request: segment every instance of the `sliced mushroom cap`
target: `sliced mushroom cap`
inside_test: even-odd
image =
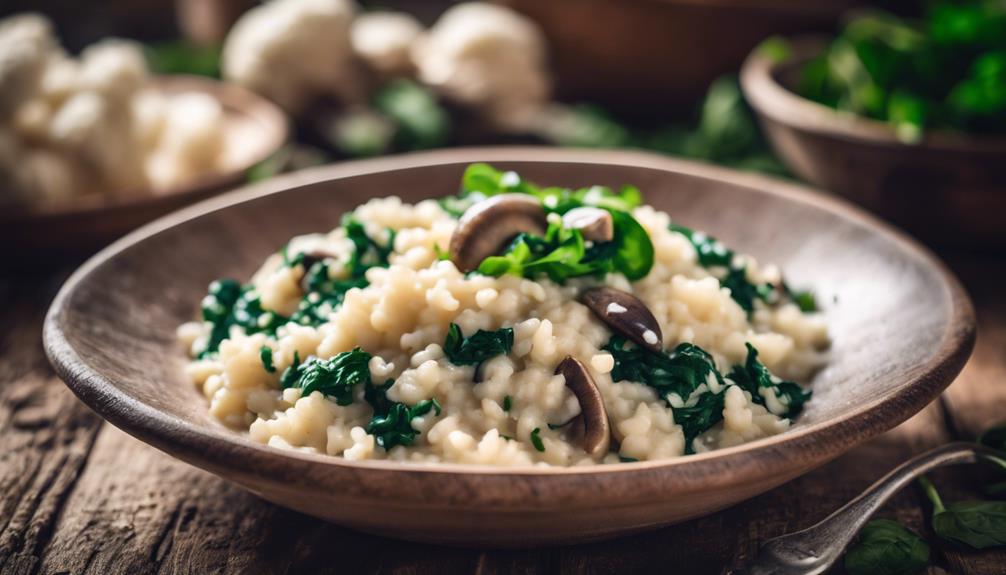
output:
[[[643,302],[628,292],[608,287],[596,287],[585,290],[581,295],[581,302],[589,308],[595,315],[615,332],[624,336],[641,346],[654,351],[659,351],[662,347],[662,331],[656,319]]]
[[[450,242],[450,257],[460,271],[467,272],[476,269],[485,258],[500,253],[515,236],[523,232],[544,235],[547,226],[546,215],[538,200],[530,195],[513,193],[494,196],[475,204],[465,211],[459,220]]]
[[[611,433],[610,426],[601,394],[585,366],[578,360],[568,355],[557,367],[556,374],[562,374],[565,380],[565,384],[577,398],[580,406],[581,413],[579,417],[583,424],[583,436],[582,447],[593,459],[601,459],[609,450]]]
[[[563,227],[570,229],[576,229],[581,230],[584,240],[599,242],[607,242],[612,240],[614,236],[613,218],[609,212],[600,208],[588,206],[583,206],[568,211],[562,216]]]

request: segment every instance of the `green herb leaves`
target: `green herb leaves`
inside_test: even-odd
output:
[[[792,417],[801,411],[804,404],[809,398],[812,393],[794,382],[778,380],[772,376],[766,367],[757,360],[758,352],[750,343],[745,343],[748,351],[744,366],[734,366],[727,377],[750,394],[754,402],[766,406],[769,411],[777,415],[788,417]],[[780,405],[768,400],[768,397],[774,397]]]
[[[944,504],[932,482],[924,476],[918,481],[933,505],[932,526],[934,531],[940,538],[953,543],[977,549],[982,549],[1006,545],[1006,501],[973,501]]]
[[[325,395],[334,398],[338,405],[350,405],[353,401],[353,387],[358,384],[369,385],[371,380],[369,368],[369,362],[372,355],[356,347],[354,350],[340,353],[327,360],[322,360],[312,356],[307,362],[291,367],[289,376],[285,371],[281,378],[287,382],[296,382],[288,387],[299,387],[304,397],[317,390]]]
[[[461,197],[447,198],[440,205],[457,216],[477,201],[502,193],[522,193],[536,197],[547,212],[561,214],[578,207],[591,206],[604,209],[611,214],[614,232],[613,240],[588,246],[579,230],[564,228],[560,220],[551,222],[545,236],[519,234],[503,254],[486,258],[478,268],[479,273],[498,277],[505,274],[533,277],[546,276],[558,283],[572,277],[620,272],[631,280],[637,280],[649,273],[654,261],[654,248],[647,232],[629,213],[641,203],[641,195],[636,187],[626,186],[617,191],[601,186],[596,186],[574,190],[556,187],[542,188],[524,180],[514,172],[501,172],[486,164],[471,164],[463,175]]]
[[[448,330],[443,349],[449,361],[456,365],[477,365],[498,355],[505,355],[509,353],[514,341],[513,328],[504,328],[494,331],[479,330],[470,337],[464,337],[460,328],[457,324],[451,323]]]
[[[858,541],[846,553],[844,564],[849,575],[913,575],[927,566],[930,554],[929,546],[914,532],[894,521],[883,519],[868,522],[860,532]]]
[[[537,451],[542,452],[546,450],[543,442],[540,436],[541,428],[536,428],[532,430],[530,436],[530,440],[533,446]]]
[[[375,442],[387,451],[398,445],[408,446],[413,443],[418,433],[411,425],[411,421],[416,418],[427,414],[432,410],[439,416],[442,408],[436,399],[422,400],[414,406],[409,407],[401,403],[390,403],[386,410],[379,412],[375,409],[375,414],[366,427],[366,431],[375,436]]]
[[[260,349],[260,359],[266,372],[269,373],[275,373],[276,369],[273,362],[273,349],[267,346],[262,346]]]
[[[676,424],[681,425],[685,438],[686,453],[693,453],[692,441],[721,420],[724,407],[724,391],[712,389],[736,384],[751,395],[752,401],[770,407],[765,394],[770,394],[779,401],[771,405],[777,415],[792,418],[799,413],[810,394],[796,383],[776,380],[757,359],[757,350],[748,343],[748,354],[744,365],[734,366],[726,379],[719,372],[711,355],[699,347],[689,343],[681,343],[671,353],[650,351],[644,348],[628,344],[625,338],[616,335],[602,348],[614,357],[614,366],[611,373],[613,381],[632,381],[652,387],[671,406]],[[691,397],[703,384],[711,389],[696,397]]]
[[[774,304],[784,298],[794,302],[802,312],[807,313],[818,311],[818,307],[813,293],[806,291],[795,292],[783,281],[778,287],[769,283],[755,284],[748,279],[746,266],[735,261],[735,253],[716,239],[705,234],[677,224],[671,224],[669,229],[684,236],[689,240],[696,252],[698,261],[703,267],[710,268],[719,280],[722,287],[729,288],[733,300],[750,315],[754,309],[754,301],[759,300],[769,304]]]

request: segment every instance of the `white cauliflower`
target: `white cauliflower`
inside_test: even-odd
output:
[[[79,89],[95,91],[118,104],[128,102],[148,80],[148,71],[142,49],[135,43],[118,39],[107,39],[87,47],[81,54],[78,82]]]
[[[429,31],[414,47],[413,55],[421,80],[448,98],[477,111],[491,124],[499,129],[523,131],[549,99],[551,88],[546,66],[546,48],[542,33],[533,22],[505,7],[479,2],[459,4],[446,11]]]
[[[190,181],[202,175],[215,171],[225,145],[223,129],[224,112],[219,102],[210,96],[199,93],[187,93],[174,96],[165,100],[156,146],[147,160],[147,173],[156,191]]]
[[[32,97],[37,93],[47,59],[56,46],[50,22],[43,16],[36,14],[22,14],[0,21],[0,120],[8,118],[22,102]]]
[[[355,53],[366,65],[380,77],[388,77],[412,75],[414,71],[410,53],[412,44],[423,33],[423,26],[413,17],[404,13],[379,11],[361,14],[353,23],[351,33],[352,46]]]
[[[358,96],[353,92],[358,89],[350,37],[350,26],[356,11],[355,5],[348,0],[273,0],[250,10],[237,21],[225,40],[221,66],[225,79],[243,86],[267,97],[292,114],[300,112],[318,96],[337,95],[350,100]]]

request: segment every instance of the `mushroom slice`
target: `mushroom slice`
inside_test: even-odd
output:
[[[565,380],[565,384],[577,398],[580,406],[581,413],[578,419],[582,419],[583,427],[582,447],[593,459],[600,459],[609,451],[611,431],[602,397],[595,383],[584,365],[578,360],[568,355],[556,368],[556,374],[562,374]]]
[[[653,351],[659,351],[662,347],[662,332],[657,320],[643,302],[630,293],[609,287],[596,287],[585,290],[581,295],[581,302],[589,308],[597,317],[614,331],[628,338],[637,344]]]
[[[580,230],[585,240],[599,242],[607,242],[612,241],[614,234],[614,228],[612,216],[608,211],[597,207],[585,206],[572,209],[562,216],[563,227],[570,229],[576,229]]]
[[[475,270],[485,258],[500,253],[516,235],[523,232],[544,235],[547,226],[546,215],[537,199],[526,194],[511,193],[494,196],[475,204],[465,211],[459,220],[450,242],[450,258],[463,273]]]

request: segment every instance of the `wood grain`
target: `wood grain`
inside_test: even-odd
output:
[[[672,570],[679,573],[724,574],[741,565],[764,539],[810,524],[826,515],[907,456],[958,436],[952,427],[975,431],[1006,408],[1006,358],[998,335],[1006,331],[1006,319],[996,286],[987,278],[991,270],[1006,270],[1006,259],[949,257],[974,294],[981,324],[976,354],[959,379],[947,390],[944,403],[936,403],[900,426],[850,452],[830,464],[766,494],[709,517],[641,535],[583,546],[510,551],[463,550],[390,541],[341,528],[271,505],[211,475],[173,459],[102,422],[77,401],[47,367],[40,344],[40,318],[62,275],[0,280],[0,291],[9,312],[0,317],[0,574],[62,573],[107,575],[161,573],[333,573],[486,574],[523,573],[637,573]],[[937,548],[933,559],[947,572],[964,575],[999,575],[1006,560],[1002,552],[954,553]],[[905,522],[924,533],[923,498],[915,489],[904,490],[881,513]],[[979,496],[969,468],[957,468],[935,477],[942,491],[952,480],[961,490],[946,494],[962,498]],[[90,447],[56,479],[68,455],[66,444]]]
[[[345,525],[401,538],[463,545],[513,547],[589,541],[649,529],[704,515],[764,492],[818,466],[915,414],[935,398],[960,370],[973,344],[974,320],[971,306],[956,280],[922,248],[850,206],[779,181],[641,153],[530,148],[488,148],[445,151],[342,164],[294,174],[191,208],[144,229],[91,260],[72,276],[53,305],[44,330],[48,354],[72,390],[111,423],[180,458],[229,479],[274,502]],[[653,206],[673,214],[687,225],[714,232],[728,244],[785,268],[790,279],[825,296],[832,343],[828,367],[814,378],[815,395],[789,432],[744,445],[674,460],[564,469],[502,468],[456,465],[414,466],[385,461],[360,462],[269,448],[224,428],[207,415],[206,402],[185,377],[174,329],[192,316],[213,277],[248,277],[264,258],[297,233],[329,229],[337,217],[382,190],[394,190],[406,203],[440,195],[456,186],[465,167],[473,161],[492,161],[538,182],[573,186],[637,183]]]

